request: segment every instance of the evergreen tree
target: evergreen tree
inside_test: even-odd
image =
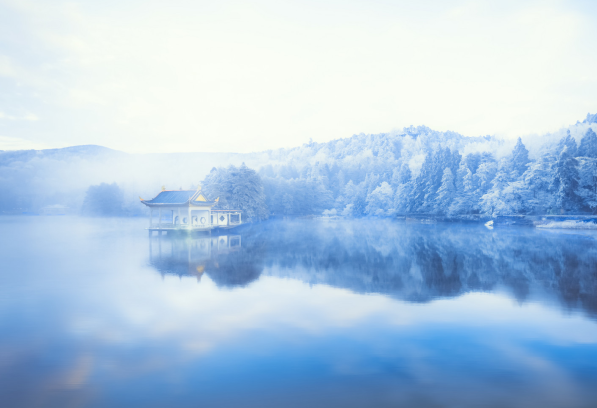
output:
[[[589,128],[581,140],[580,145],[578,149],[578,156],[582,157],[597,158],[597,136],[593,130]]]
[[[580,201],[576,191],[579,185],[578,162],[571,153],[566,145],[559,156],[554,168],[551,188],[554,192],[555,204],[556,210],[565,211],[573,211],[577,209]]]
[[[395,187],[395,191],[392,208],[392,212],[403,214],[407,212],[408,206],[411,199],[412,187],[413,183],[411,170],[408,163],[404,163],[399,167],[395,168],[393,175],[392,182]]]
[[[243,212],[243,216],[250,220],[254,219],[261,220],[268,218],[268,211],[265,200],[264,188],[260,176],[253,170],[249,168],[243,163],[240,167],[230,166],[227,168],[213,169],[203,181],[203,188],[206,194],[212,199],[219,197],[219,207],[227,209],[239,209]]]
[[[502,193],[507,186],[510,180],[510,174],[503,160],[492,183],[492,187],[481,198],[481,210],[486,214],[493,216],[504,213],[504,204],[501,198]]]
[[[344,187],[341,199],[341,203],[344,207],[345,206],[352,203],[352,201],[357,194],[358,196],[358,189],[357,187],[352,180],[349,180],[347,184]]]
[[[562,138],[559,142],[556,149],[556,155],[559,156],[566,147],[568,151],[568,154],[572,157],[577,157],[577,145],[575,139],[571,135],[568,129],[566,137]]]
[[[525,188],[528,192],[528,204],[529,211],[541,214],[546,212],[548,208],[552,205],[553,198],[549,190],[551,182],[551,172],[554,165],[554,158],[550,155],[544,155],[534,162],[530,164],[528,171],[524,175],[524,184]]]
[[[473,175],[469,167],[469,164],[464,159],[459,167],[454,194],[455,195],[454,200],[448,211],[452,214],[465,214],[469,213],[473,204],[471,200],[474,186],[473,183]]]
[[[410,207],[409,207],[413,194],[413,188],[414,184],[412,180],[406,183],[398,185],[394,194],[393,211],[394,213],[403,214],[410,212]]]
[[[346,183],[346,178],[344,170],[339,170],[336,177],[337,182],[335,186],[333,186],[334,189],[337,194],[340,195]]]
[[[516,180],[518,181],[511,182],[507,184],[501,193],[500,198],[500,202],[498,208],[498,212],[502,214],[524,214],[528,213],[532,206],[529,206],[529,190],[525,188],[524,181],[522,180]]]
[[[344,206],[341,213],[346,216],[362,217],[365,213],[367,204],[366,200],[367,196],[367,188],[365,180],[357,185],[350,180],[345,187],[342,200],[341,201]]]
[[[393,172],[392,180],[392,184],[395,186],[409,182],[411,180],[412,174],[410,169],[408,163],[404,163],[400,166],[395,168]]]
[[[456,194],[460,194],[464,189],[464,179],[468,172],[470,171],[468,163],[464,160],[462,160],[455,174],[455,178],[454,185],[455,183]]]
[[[492,182],[496,176],[497,168],[497,164],[495,160],[492,156],[485,156],[483,161],[479,166],[476,173],[474,174],[473,183],[475,189],[471,198],[471,213],[479,213],[481,209],[481,197],[487,193],[492,188]]]
[[[366,192],[365,193],[365,197],[370,194],[373,190],[375,190],[380,183],[380,175],[376,174],[372,173],[374,174],[367,174],[365,178],[364,184]]]
[[[415,179],[413,184],[412,193],[413,195],[408,204],[408,212],[420,212],[424,207],[426,192],[426,187],[433,175],[433,162],[434,160],[432,152],[428,152],[423,163],[419,175]]]
[[[384,181],[374,190],[368,195],[367,200],[367,204],[365,212],[371,215],[380,216],[389,215],[392,211],[392,206],[393,192],[392,188],[388,183]]]
[[[109,184],[105,183],[89,187],[86,193],[82,209],[82,213],[86,215],[97,216],[118,216],[123,214],[124,195],[123,192],[116,183]]]
[[[530,161],[528,155],[528,151],[522,142],[521,138],[519,137],[516,145],[513,150],[509,164],[510,164],[510,171],[514,173],[515,178],[519,177],[527,170],[527,166]]]
[[[478,166],[479,166],[482,159],[482,155],[479,153],[473,153],[466,155],[463,159],[463,160],[466,166],[471,172],[473,175],[477,170]]]
[[[409,206],[411,211],[416,212],[433,212],[435,207],[435,201],[437,197],[437,193],[442,183],[442,179],[445,167],[451,169],[453,176],[457,171],[461,158],[460,154],[456,151],[452,153],[449,148],[443,148],[439,147],[437,151],[428,153],[422,166],[421,171],[415,180],[413,191],[414,193],[413,201]]]
[[[443,173],[441,185],[437,193],[437,199],[435,207],[435,212],[441,214],[446,214],[455,197],[455,193],[454,178],[453,174],[450,168],[445,168]]]
[[[580,187],[578,190],[578,194],[581,198],[584,209],[595,213],[597,210],[597,159],[595,158],[583,157],[578,159],[580,163],[579,169]]]

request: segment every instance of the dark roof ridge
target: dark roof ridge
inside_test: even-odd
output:
[[[152,200],[145,200],[141,199],[142,203],[146,205],[195,205],[202,204],[214,206],[218,202],[215,200],[208,200],[202,193],[201,188],[196,190],[162,190]]]

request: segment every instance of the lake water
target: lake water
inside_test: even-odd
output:
[[[186,237],[148,236],[145,219],[97,219],[25,216],[0,218],[0,405],[4,407],[529,407],[597,407],[597,235],[593,232],[551,231],[507,227],[490,230],[481,225],[420,225],[386,221],[324,221],[312,220],[272,221],[228,231],[225,235]]]

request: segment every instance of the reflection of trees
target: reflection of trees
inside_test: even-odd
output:
[[[206,271],[209,276],[218,286],[225,287],[245,286],[250,283],[258,279],[262,272],[265,255],[265,242],[259,231],[259,227],[249,225],[242,229],[242,247],[235,251],[224,253],[218,253],[212,256],[210,266]]]
[[[410,225],[388,222],[356,221],[324,224],[316,221],[286,222],[270,222],[261,227],[269,232],[267,243],[268,254],[266,262],[276,274],[295,277],[314,283],[323,283],[360,292],[384,293],[410,301],[423,302],[439,297],[450,297],[473,291],[488,291],[503,287],[511,292],[522,303],[530,296],[543,296],[556,297],[565,308],[581,308],[592,314],[597,314],[597,245],[593,236],[556,233],[521,228],[488,230],[478,225]]]
[[[243,286],[257,279],[266,264],[277,276],[286,276],[312,283],[320,283],[364,293],[382,293],[408,301],[425,302],[440,297],[453,297],[469,292],[488,291],[505,288],[520,302],[543,296],[557,299],[566,308],[579,308],[597,316],[597,245],[593,236],[558,233],[521,228],[488,230],[482,226],[449,224],[418,225],[360,220],[323,224],[319,221],[295,221],[274,221],[242,227],[234,232],[242,237],[242,244],[237,247],[213,246],[218,237],[194,238],[162,238],[162,257],[156,257],[156,237],[153,244],[152,265],[162,273],[200,276],[204,271],[217,285],[226,287]],[[163,244],[169,240],[174,244]]]
[[[243,250],[215,257],[211,263],[212,267],[206,271],[209,276],[218,286],[225,287],[245,286],[254,281],[260,276],[263,266],[261,262],[256,262],[256,254],[243,248]]]

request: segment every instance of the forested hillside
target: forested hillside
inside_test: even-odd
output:
[[[520,137],[514,146],[496,137],[465,137],[455,132],[437,132],[425,127],[409,128],[397,133],[374,135],[360,135],[323,144],[310,144],[295,149],[272,152],[270,156],[271,163],[264,165],[259,171],[264,183],[268,207],[273,214],[295,215],[324,213],[355,217],[366,216],[392,216],[398,214],[431,214],[449,216],[480,214],[492,216],[506,214],[536,214],[593,213],[597,208],[597,135],[597,115],[588,115],[585,120],[559,132],[541,137],[529,137],[532,153]]]
[[[151,198],[164,186],[172,189],[197,187],[202,180],[214,195],[228,190],[229,201],[238,187],[244,185],[242,191],[255,191],[256,197],[249,197],[247,206],[260,220],[268,215],[300,216],[304,215],[335,214],[350,217],[374,216],[387,217],[408,214],[429,214],[456,217],[478,214],[489,216],[508,214],[560,214],[595,213],[597,208],[597,116],[588,114],[584,121],[550,134],[506,140],[493,136],[466,137],[455,132],[438,132],[423,126],[406,128],[395,132],[372,135],[362,134],[325,143],[310,143],[294,148],[247,154],[225,153],[189,153],[140,155],[123,153],[97,146],[79,146],[63,149],[0,152],[0,210],[4,213],[38,212],[47,205],[65,205],[78,212],[85,199],[85,193],[92,187],[104,183],[118,186],[122,193],[122,215],[140,213],[145,210],[139,203],[138,197]],[[216,167],[216,174],[209,173]]]

